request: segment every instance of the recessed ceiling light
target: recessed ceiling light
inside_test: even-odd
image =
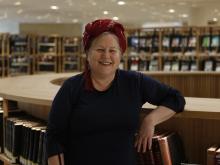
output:
[[[176,10],[172,9],[167,10],[170,12],[168,13],[175,13],[175,11]]]
[[[74,23],[78,23],[78,19],[73,19],[72,22]]]
[[[217,18],[213,18],[213,21],[216,22],[219,20]]]
[[[189,16],[186,14],[182,14],[182,15],[183,18],[187,18]]]
[[[120,19],[117,17],[113,17],[113,21],[114,20],[116,21]]]
[[[107,11],[103,11],[104,16],[105,15],[109,14],[109,12]]]
[[[21,14],[23,11],[24,10],[21,9],[17,10],[17,14]]]
[[[220,11],[217,9],[215,9],[214,12],[217,13]]]
[[[118,1],[117,4],[120,5],[125,5],[125,2],[123,1]]]
[[[16,6],[18,6],[22,4],[20,3],[22,2],[18,1],[13,4]]]
[[[53,10],[58,10],[59,8],[60,7],[54,5],[49,7]]]

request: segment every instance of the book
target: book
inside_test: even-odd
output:
[[[186,60],[182,61],[181,62],[181,69],[179,70],[184,71],[188,71],[190,66],[190,62]]]
[[[159,67],[158,60],[156,59],[152,60],[151,59],[149,66],[149,70],[152,71],[158,71],[159,69]]]
[[[174,71],[178,71],[179,69],[179,61],[172,61],[172,65],[171,70]]]
[[[216,144],[213,145],[207,149],[207,165],[215,165],[215,160],[216,152],[219,146]]]
[[[220,72],[220,61],[216,61],[215,71]]]
[[[216,151],[215,160],[215,165],[220,165],[220,149],[219,147]]]
[[[0,109],[0,153],[3,152],[3,146],[4,148],[3,143],[3,134],[4,136],[3,131],[3,110]]]
[[[212,71],[213,69],[214,62],[211,60],[207,60],[205,61],[204,62],[204,71]]]
[[[202,39],[202,46],[203,48],[207,48],[210,47],[210,42],[211,44],[210,40],[210,36],[203,36]]]
[[[164,165],[172,165],[181,164],[181,162],[185,162],[185,153],[181,138],[180,137],[176,132],[172,132],[158,139],[161,153],[161,155],[163,162]]]
[[[171,69],[171,65],[172,67],[171,62],[172,61],[165,61],[163,69],[165,71],[170,71]]]
[[[211,47],[219,47],[219,36],[218,35],[214,35],[213,37],[212,35],[211,43]]]
[[[198,69],[198,68],[197,64],[195,60],[191,60],[193,61],[190,61],[190,71],[197,71]]]

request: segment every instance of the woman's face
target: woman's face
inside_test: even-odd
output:
[[[121,55],[120,47],[119,46],[118,39],[114,34],[108,33],[103,33],[94,40],[93,41],[88,51],[87,58],[91,71],[91,73],[95,76],[113,76],[115,73],[120,63]]]

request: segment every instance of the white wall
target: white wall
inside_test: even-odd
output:
[[[218,19],[217,25],[220,25],[220,2],[217,6],[217,4],[209,4],[206,6],[196,7],[191,9],[191,14],[190,12],[191,18],[189,21],[189,25],[196,26],[196,25],[199,26],[207,26],[208,20],[212,20],[214,17]]]
[[[7,20],[1,21],[0,19],[0,33],[8,33],[15,34],[19,33],[19,26],[18,22],[6,21]]]

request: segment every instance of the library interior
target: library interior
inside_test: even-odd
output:
[[[54,98],[62,85],[71,77],[85,72],[90,49],[85,52],[83,36],[85,27],[88,23],[100,19],[110,19],[123,25],[127,48],[120,58],[117,73],[121,70],[129,73],[140,74],[151,78],[179,91],[185,99],[185,106],[183,111],[156,125],[150,149],[143,153],[135,151],[136,163],[131,165],[220,165],[220,27],[220,0],[124,0],[85,0],[81,1],[71,0],[37,0],[0,0],[0,165],[48,165],[47,142],[47,130],[49,116]],[[140,109],[138,118],[140,123],[158,106],[145,102]],[[110,88],[102,92],[103,98],[105,95],[114,83],[110,83]],[[113,164],[104,161],[101,165],[118,165],[117,163]],[[95,36],[90,47],[95,43]],[[123,110],[123,105],[117,108]],[[123,123],[123,115],[120,117]],[[95,125],[99,122],[94,120]],[[82,99],[78,97],[75,101]],[[83,117],[80,116],[77,121]],[[93,165],[94,161],[89,163]]]

